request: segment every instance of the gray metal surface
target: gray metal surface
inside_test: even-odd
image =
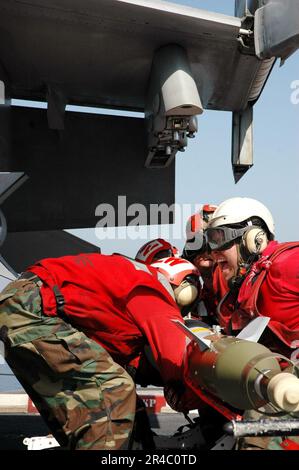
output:
[[[253,107],[249,104],[247,108],[241,112],[234,112],[232,120],[232,164],[234,171],[235,182],[237,183],[238,181],[253,164]]]
[[[8,197],[16,190],[26,181],[27,177],[23,172],[1,172],[0,175],[0,204],[2,204],[7,197]]]
[[[263,59],[275,56],[285,59],[298,49],[299,45],[299,0],[263,0],[263,6],[256,11],[255,18],[255,40],[256,52],[259,57]]]
[[[17,414],[8,413],[6,414],[0,414],[0,450],[27,450],[23,443],[23,439],[27,437],[40,436],[46,436],[50,434],[50,431],[42,419],[39,415]],[[163,435],[167,435],[170,437],[164,439],[162,438],[157,441],[159,448],[164,448],[160,446],[164,444],[167,449],[171,440],[170,436],[175,433],[179,426],[185,423],[186,421],[180,413],[162,413],[157,415],[151,415],[150,419],[153,431],[159,436]],[[200,436],[198,440],[203,440]]]
[[[2,160],[2,170],[24,171],[30,178],[2,204],[2,210],[7,220],[8,231],[54,230],[64,228],[95,227],[102,217],[94,215],[97,206],[102,203],[111,204],[115,209],[116,218],[115,225],[125,225],[130,220],[118,219],[118,195],[126,196],[127,207],[134,203],[143,204],[148,210],[150,204],[159,204],[164,203],[171,205],[174,201],[174,186],[175,164],[166,169],[147,170],[144,166],[146,155],[146,139],[143,119],[67,112],[65,120],[65,130],[60,132],[48,129],[46,110],[12,107],[12,141],[13,153],[10,159]],[[115,223],[112,219],[111,226]]]
[[[256,10],[260,5],[262,0],[235,0],[235,16],[239,17],[243,17],[249,15],[254,15],[254,14]]]
[[[22,0],[0,0],[0,60],[10,80],[11,97],[41,100],[46,100],[48,88],[52,86],[58,87],[68,103],[87,105],[95,105],[140,110],[144,109],[147,85],[154,51],[163,45],[175,43],[184,47],[187,51],[192,70],[205,108],[237,111],[244,108],[253,82],[261,63],[254,55],[241,53],[237,38],[241,24],[241,19],[193,8],[156,1],[90,0],[33,0],[29,2]]]
[[[34,415],[11,413],[0,414],[0,450],[27,450],[23,443],[23,439],[27,437],[48,435],[50,432],[47,426],[39,415]]]
[[[295,419],[290,416],[288,419],[285,414],[284,419],[275,418],[269,419],[264,419],[253,421],[246,420],[240,421],[233,421],[225,425],[225,431],[229,434],[235,437],[256,436],[299,436],[299,419]]]
[[[56,257],[84,253],[101,252],[98,247],[64,231],[48,231],[20,232],[8,233],[5,241],[1,249],[1,254],[13,269],[20,273],[33,263],[43,258],[52,257]]]
[[[7,263],[0,254],[0,292],[4,289],[7,284],[12,281],[15,280],[17,274]]]

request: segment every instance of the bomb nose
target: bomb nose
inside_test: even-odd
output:
[[[270,401],[276,406],[282,410],[288,412],[299,412],[299,378],[289,373],[279,373],[271,379],[268,385],[267,390]]]

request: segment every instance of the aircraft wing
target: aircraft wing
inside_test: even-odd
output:
[[[100,248],[73,235],[63,230],[51,230],[53,231],[14,232],[8,233],[6,239],[1,247],[0,266],[0,278],[5,275],[8,277],[4,272],[5,264],[10,271],[14,273],[20,273],[40,259],[64,256],[69,255],[77,255],[83,253],[101,253]]]
[[[100,106],[143,111],[145,106],[145,96],[154,52],[164,44],[178,44],[186,49],[195,81],[198,87],[204,108],[235,111],[245,108],[249,100],[256,99],[260,91],[254,86],[263,62],[241,45],[238,39],[241,26],[241,18],[218,14],[185,6],[158,1],[118,0],[33,0],[29,2],[22,0],[0,0],[0,56],[3,67],[10,79],[11,97],[47,101],[51,87],[59,88],[69,104]]]
[[[195,136],[198,128],[196,118],[205,109],[232,111],[232,164],[236,182],[253,164],[253,105],[261,94],[276,58],[285,59],[299,47],[299,19],[298,0],[236,0],[235,16],[223,15],[181,5],[152,0],[0,0],[0,171],[6,173],[3,178],[9,182],[8,172],[26,174],[30,180],[4,202],[3,207],[9,231],[51,230],[94,226],[98,223],[97,209],[103,201],[117,210],[108,225],[126,225],[129,220],[118,217],[118,195],[127,195],[127,207],[137,201],[146,207],[163,202],[170,206],[174,201],[174,162],[177,151],[184,151],[189,138]],[[82,113],[66,111],[66,104],[130,110],[145,112],[145,119]],[[47,102],[47,109],[29,109],[9,105],[10,98]],[[160,222],[143,220],[142,225]]]

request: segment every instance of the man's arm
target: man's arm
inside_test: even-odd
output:
[[[186,342],[185,336],[176,326],[171,320],[176,320],[183,321],[179,309],[171,305],[157,292],[151,289],[144,287],[138,287],[131,295],[127,305],[128,314],[145,337],[151,349],[161,375],[165,383],[174,380],[179,380],[183,378],[182,365]]]
[[[197,408],[201,405],[201,401],[194,394],[184,383],[183,359],[186,347],[186,338],[183,332],[180,331],[172,321],[174,319],[182,322],[183,319],[178,308],[172,306],[157,293],[153,290],[143,287],[135,289],[127,304],[127,310],[132,319],[145,336],[151,349],[165,386],[165,396],[169,404],[178,411],[187,411],[190,409]]]

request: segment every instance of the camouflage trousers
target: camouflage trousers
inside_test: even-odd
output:
[[[47,423],[54,436],[63,447],[81,450],[106,450],[127,449],[134,422],[136,399],[135,384],[123,368],[116,364],[105,349],[59,317],[50,317],[43,314],[41,298],[38,285],[30,280],[19,279],[9,284],[0,295],[0,337],[4,342],[7,362]]]

